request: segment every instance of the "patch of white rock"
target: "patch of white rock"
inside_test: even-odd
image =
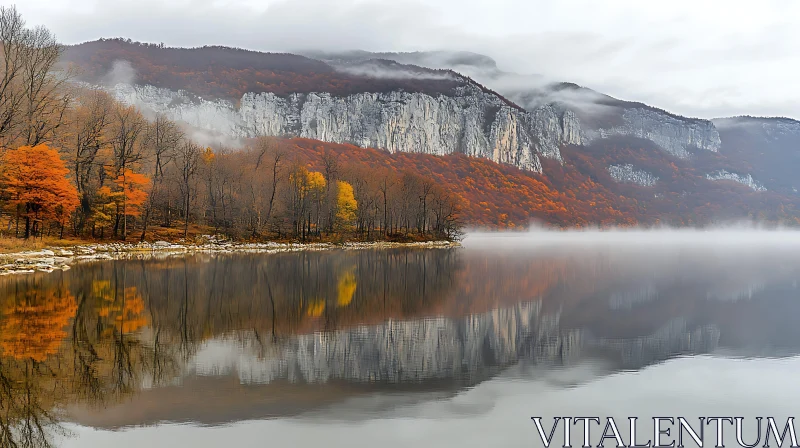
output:
[[[655,185],[659,178],[645,171],[636,169],[632,164],[625,164],[621,165],[611,165],[607,168],[611,177],[618,182],[629,183],[647,187]]]
[[[724,170],[720,170],[720,171],[706,175],[707,179],[716,181],[721,180],[728,180],[740,183],[749,187],[753,190],[759,192],[768,191],[765,187],[754,179],[751,174],[742,175]]]

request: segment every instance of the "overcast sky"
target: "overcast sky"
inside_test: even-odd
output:
[[[0,0],[3,5],[15,4],[29,23],[47,25],[64,43],[77,43],[102,37],[124,37],[147,42],[162,42],[171,46],[227,45],[265,51],[288,51],[300,49],[396,51],[447,49],[472,51],[492,56],[502,70],[538,74],[557,80],[572,81],[623,99],[645,102],[679,114],[708,118],[743,114],[800,117],[800,26],[800,0],[741,1],[737,0],[365,0],[112,0]]]

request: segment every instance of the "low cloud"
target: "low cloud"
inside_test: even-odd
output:
[[[380,61],[374,60],[359,63],[344,65],[334,65],[335,69],[340,72],[351,75],[379,79],[402,79],[425,80],[454,80],[453,74],[446,72],[436,72],[419,68],[392,63],[388,61]]]
[[[681,115],[708,118],[743,115],[787,116],[800,118],[800,87],[794,78],[800,69],[800,33],[792,19],[800,15],[800,1],[764,0],[757,9],[745,2],[675,0],[668,9],[657,3],[626,0],[603,2],[588,0],[543,1],[504,0],[499,3],[476,0],[443,0],[435,2],[416,0],[231,0],[224,2],[208,0],[180,0],[169,2],[150,0],[99,2],[92,0],[24,0],[18,6],[29,23],[46,25],[67,43],[122,36],[136,40],[178,46],[226,45],[264,51],[326,50],[411,51],[454,49],[489,55],[504,72],[539,74],[549,80],[573,82],[621,99],[644,102]]]
[[[129,61],[123,60],[118,60],[113,63],[111,70],[101,78],[101,83],[105,86],[112,87],[118,84],[134,84],[136,80],[136,72]]]

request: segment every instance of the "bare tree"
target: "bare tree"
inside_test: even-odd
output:
[[[88,90],[81,93],[77,107],[73,110],[69,124],[69,131],[65,135],[61,146],[67,151],[67,158],[70,162],[75,184],[79,194],[81,203],[75,226],[76,232],[81,232],[86,221],[91,213],[94,197],[99,186],[99,182],[103,173],[103,165],[97,158],[100,149],[106,146],[106,132],[112,120],[112,113],[114,106],[113,99],[106,93],[99,90]]]
[[[177,146],[174,157],[174,162],[179,173],[180,187],[183,199],[184,221],[184,238],[188,237],[188,228],[190,220],[190,206],[192,181],[197,170],[198,162],[201,152],[201,148],[192,142],[184,140],[181,144]]]
[[[389,198],[390,192],[394,184],[393,179],[391,179],[389,171],[385,170],[382,174],[380,183],[378,187],[380,193],[383,201],[383,215],[384,213],[382,228],[384,236],[388,235],[390,231],[389,210]]]
[[[334,152],[326,148],[322,156],[323,173],[326,182],[324,199],[325,218],[327,222],[325,226],[328,233],[333,231],[336,197],[336,184],[339,174],[339,164],[337,156]]]
[[[27,33],[28,38],[24,50],[22,77],[24,84],[24,114],[23,121],[20,126],[18,141],[33,146],[53,138],[54,132],[64,123],[63,117],[71,100],[71,95],[65,84],[69,78],[69,74],[62,72],[57,72],[53,70],[63,50],[53,34],[44,27],[36,27]]]
[[[267,164],[271,172],[271,183],[270,194],[266,216],[264,222],[270,222],[274,209],[275,199],[278,186],[280,173],[283,168],[283,164],[285,153],[283,149],[277,143],[274,138],[263,137],[258,140],[258,144],[260,151],[256,167],[263,163]]]
[[[170,160],[180,143],[185,138],[184,134],[174,122],[170,120],[163,114],[156,115],[155,120],[147,125],[144,137],[144,144],[154,160],[151,189],[145,207],[142,232],[140,240],[144,241],[146,234],[151,213],[158,196],[164,175],[163,171],[164,167]]]
[[[0,146],[8,145],[10,139],[9,135],[19,114],[24,97],[22,90],[22,81],[23,61],[27,36],[24,20],[14,7],[2,7],[0,9],[0,52],[2,52],[2,79],[0,79]]]
[[[2,61],[0,85],[0,145],[7,146],[14,144],[35,145],[53,138],[55,132],[64,122],[64,114],[71,100],[70,91],[65,87],[70,73],[56,71],[55,67],[63,50],[53,34],[46,27],[26,28],[24,21],[14,6],[0,8],[0,52],[2,52]]]

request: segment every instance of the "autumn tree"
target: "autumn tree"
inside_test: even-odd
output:
[[[115,231],[122,216],[123,223],[129,217],[136,217],[141,215],[143,208],[148,196],[147,189],[150,185],[150,181],[145,175],[126,169],[121,173],[108,185],[101,187],[98,194],[101,204],[113,205],[116,218]]]
[[[324,198],[326,189],[326,183],[324,175],[320,172],[310,171],[302,165],[295,164],[289,174],[289,205],[295,236],[299,236],[304,240],[312,233],[312,225],[315,225],[315,230],[319,230],[319,220],[322,202]]]
[[[354,190],[351,184],[345,181],[337,181],[337,188],[336,215],[336,221],[338,229],[349,229],[353,224],[356,218],[356,212],[358,208],[358,205],[354,195]]]
[[[134,173],[135,165],[142,160],[143,156],[140,139],[147,126],[147,122],[139,111],[135,107],[119,105],[114,112],[113,135],[111,142],[113,153],[113,168],[115,175],[115,183],[118,190],[126,193],[121,196],[122,202],[120,211],[117,215],[114,227],[114,236],[120,235],[123,240],[127,237],[127,217],[134,214],[128,214],[128,177]]]
[[[25,146],[5,152],[2,157],[2,177],[4,192],[10,204],[15,207],[17,216],[25,219],[25,231],[24,235],[26,239],[40,231],[39,223],[46,219],[52,219],[72,213],[78,205],[77,191],[67,177],[69,170],[64,164],[56,150],[44,144],[34,146]]]

